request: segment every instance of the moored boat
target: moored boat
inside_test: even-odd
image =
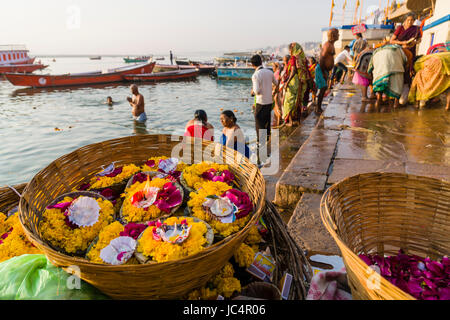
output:
[[[48,87],[52,87],[75,86],[97,84],[120,82],[125,80],[124,75],[137,74],[146,74],[151,73],[156,63],[152,62],[153,63],[140,64],[107,70],[107,72],[96,71],[92,72],[79,73],[56,75],[40,75],[11,73],[5,73],[5,78],[16,86],[21,86],[37,88]]]
[[[253,67],[217,67],[217,79],[222,80],[251,80],[255,70]]]
[[[174,65],[160,64],[156,64],[154,70],[155,73],[157,73],[171,71],[178,70],[195,69],[195,66],[187,65],[189,66],[181,65]]]
[[[130,57],[124,58],[124,62],[127,63],[138,63],[147,62],[150,58],[151,60],[152,56],[140,56],[142,57],[128,58]]]
[[[0,65],[33,64],[35,59],[28,56],[28,51],[24,45],[2,45],[0,48]]]
[[[19,64],[17,65],[0,65],[0,74],[7,73],[31,73],[37,70],[41,70],[47,68],[48,66],[49,65],[37,64]]]
[[[101,60],[102,57],[100,56],[94,56],[89,58],[91,59],[89,60]]]
[[[214,65],[199,64],[181,65],[171,65],[157,64],[154,69],[154,72],[158,73],[159,72],[164,72],[178,70],[198,69],[199,70],[199,74],[208,74],[212,73],[215,69]]]
[[[124,78],[129,81],[134,81],[157,82],[161,81],[182,80],[188,80],[195,79],[199,73],[199,69],[185,69],[187,70],[182,70],[162,72],[146,74],[132,75],[125,75]]]

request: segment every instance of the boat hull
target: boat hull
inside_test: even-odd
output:
[[[155,73],[165,72],[178,70],[195,69],[195,67],[193,66],[186,66],[172,65],[156,64],[154,70]]]
[[[209,65],[202,65],[204,64],[196,65],[169,65],[157,64],[154,69],[154,72],[164,72],[178,70],[198,69],[199,70],[199,74],[210,74],[215,70],[215,66]]]
[[[7,73],[31,73],[37,70],[41,70],[47,68],[48,66],[49,65],[35,64],[25,64],[23,65],[0,65],[0,74]]]
[[[217,70],[217,79],[224,80],[251,80],[254,73],[254,69],[252,68],[242,68],[222,67],[218,67]]]
[[[128,58],[124,58],[124,62],[127,63],[142,63],[146,62],[151,58],[145,59],[138,59]]]
[[[137,74],[144,74],[151,73],[154,67],[155,63],[145,64],[137,65],[133,67],[113,69],[112,72],[106,73],[97,72],[78,74],[52,75],[38,75],[11,73],[6,73],[5,78],[16,86],[21,86],[37,88],[50,87],[56,87],[75,86],[97,84],[111,83],[120,82],[125,80],[124,75]]]
[[[181,80],[186,80],[195,79],[199,74],[199,70],[195,69],[191,70],[185,70],[173,71],[154,73],[149,74],[131,75],[124,75],[125,79],[129,81],[152,82],[166,81]]]

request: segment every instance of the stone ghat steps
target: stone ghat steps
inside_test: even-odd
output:
[[[322,223],[319,210],[322,194],[329,186],[347,177],[359,174],[373,172],[395,172],[427,176],[450,181],[450,167],[448,162],[431,162],[425,151],[419,155],[415,151],[416,147],[424,149],[428,147],[445,151],[448,147],[437,139],[422,135],[420,131],[415,132],[414,144],[400,144],[383,125],[388,122],[397,121],[395,113],[378,113],[371,115],[364,111],[365,105],[361,103],[361,96],[352,85],[340,85],[333,91],[328,105],[305,141],[280,176],[275,187],[274,203],[288,220],[287,222],[290,233],[300,246],[309,251],[320,252],[325,254],[340,255],[340,251]]]

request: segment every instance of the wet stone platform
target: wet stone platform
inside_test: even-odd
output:
[[[294,208],[288,224],[291,233],[305,249],[327,253],[339,254],[337,247],[321,223],[319,212],[319,204],[322,193],[331,185],[351,176],[371,172],[394,172],[425,176],[450,181],[450,112],[446,112],[441,104],[418,111],[412,106],[395,109],[391,106],[385,104],[376,109],[374,101],[362,103],[360,94],[353,85],[343,85],[334,89],[328,105],[313,130],[279,178],[275,190],[274,203],[281,208]]]

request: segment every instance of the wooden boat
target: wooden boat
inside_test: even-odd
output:
[[[33,64],[35,60],[35,57],[28,57],[28,51],[24,45],[0,45],[0,65],[6,65],[29,64]]]
[[[169,71],[182,70],[191,69],[195,69],[195,66],[187,65],[189,66],[182,65],[184,66],[178,65],[172,65],[160,64],[156,64],[154,70],[155,73],[165,72]]]
[[[124,58],[124,62],[127,63],[138,63],[147,62],[153,56],[141,56],[143,57],[128,58],[130,57]]]
[[[111,69],[106,72],[98,71],[82,73],[57,75],[34,75],[30,74],[8,73],[4,74],[6,79],[16,86],[23,86],[36,88],[49,87],[77,86],[84,85],[98,84],[120,82],[125,80],[123,75],[138,74],[146,74],[151,73],[156,63],[152,62],[153,63],[140,64],[119,68]]]
[[[31,73],[37,70],[41,70],[47,68],[48,66],[49,65],[37,64],[19,64],[17,65],[0,65],[0,74],[7,73]]]
[[[146,74],[132,75],[125,75],[124,78],[129,81],[134,81],[157,82],[161,81],[180,80],[186,80],[195,79],[199,73],[199,69],[185,69],[187,70],[182,70],[162,72]]]
[[[181,65],[169,65],[157,64],[154,69],[154,72],[158,73],[160,72],[164,72],[178,70],[198,69],[199,70],[199,74],[208,74],[212,73],[215,69],[214,65],[199,64]]]

